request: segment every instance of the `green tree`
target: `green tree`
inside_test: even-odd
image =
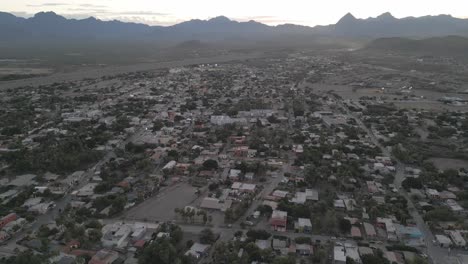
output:
[[[100,230],[94,229],[90,229],[88,232],[88,237],[90,241],[95,242],[99,242],[102,236],[102,234]]]
[[[278,257],[274,259],[273,264],[296,264],[296,260],[294,256],[287,256],[285,257]]]
[[[160,239],[152,243],[146,247],[144,249],[139,257],[138,262],[140,264],[151,264],[155,263],[162,264],[181,264],[181,259],[180,259],[176,249],[168,240],[164,239]]]
[[[218,169],[218,162],[215,160],[210,159],[206,160],[203,164],[203,168],[207,170],[214,170]]]
[[[8,258],[5,263],[8,264],[32,264],[30,263],[39,264],[48,263],[48,262],[44,256],[34,254],[31,250],[27,250],[19,253],[15,256]]]
[[[206,228],[201,231],[199,235],[199,239],[200,243],[205,244],[211,244],[215,242],[217,238],[216,237],[216,236],[212,230],[208,228]]]
[[[341,220],[340,218],[339,225],[340,231],[345,234],[348,234],[351,230],[352,226],[350,221],[348,219],[342,218]]]

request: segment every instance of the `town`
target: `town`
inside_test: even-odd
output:
[[[424,69],[412,69],[369,66],[372,62],[331,54],[318,54],[314,52],[295,52],[282,55],[219,63],[199,64],[70,81],[0,90],[0,174],[0,263],[88,263],[92,264],[201,263],[336,263],[459,264],[468,263],[468,223],[466,219],[468,204],[468,87],[463,86],[462,70],[436,75],[426,69],[434,65],[453,65],[452,61],[415,57],[405,59]]]

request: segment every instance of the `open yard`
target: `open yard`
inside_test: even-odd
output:
[[[431,158],[428,160],[434,163],[434,164],[437,168],[442,170],[451,169],[468,168],[468,160],[453,159],[447,158]]]
[[[174,220],[175,217],[174,208],[182,208],[194,202],[199,197],[194,193],[198,189],[185,182],[184,182],[168,187],[162,191],[156,196],[152,197],[124,213],[123,218],[129,220],[152,221],[167,221]]]

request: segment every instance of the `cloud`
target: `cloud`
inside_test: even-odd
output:
[[[77,6],[85,8],[107,8],[107,6],[103,5],[86,4],[80,4]]]
[[[26,6],[31,7],[52,7],[63,6],[67,6],[70,4],[66,3],[43,3],[41,4],[30,4]]]
[[[90,14],[88,15],[95,14],[105,14],[109,13],[108,9],[104,8],[95,8],[91,9],[83,8],[68,8],[67,11],[76,12],[84,14]]]
[[[251,16],[247,17],[243,17],[233,18],[234,20],[242,22],[251,21],[251,20],[265,24],[272,25],[276,25],[288,23],[293,24],[304,24],[304,21],[298,20],[284,19],[286,18],[275,16]]]

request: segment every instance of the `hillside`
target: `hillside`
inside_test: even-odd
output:
[[[373,41],[364,49],[374,51],[384,51],[406,53],[425,55],[452,56],[457,56],[468,57],[468,38],[456,36],[449,36],[445,37],[437,37],[417,40],[405,38],[381,38]]]

